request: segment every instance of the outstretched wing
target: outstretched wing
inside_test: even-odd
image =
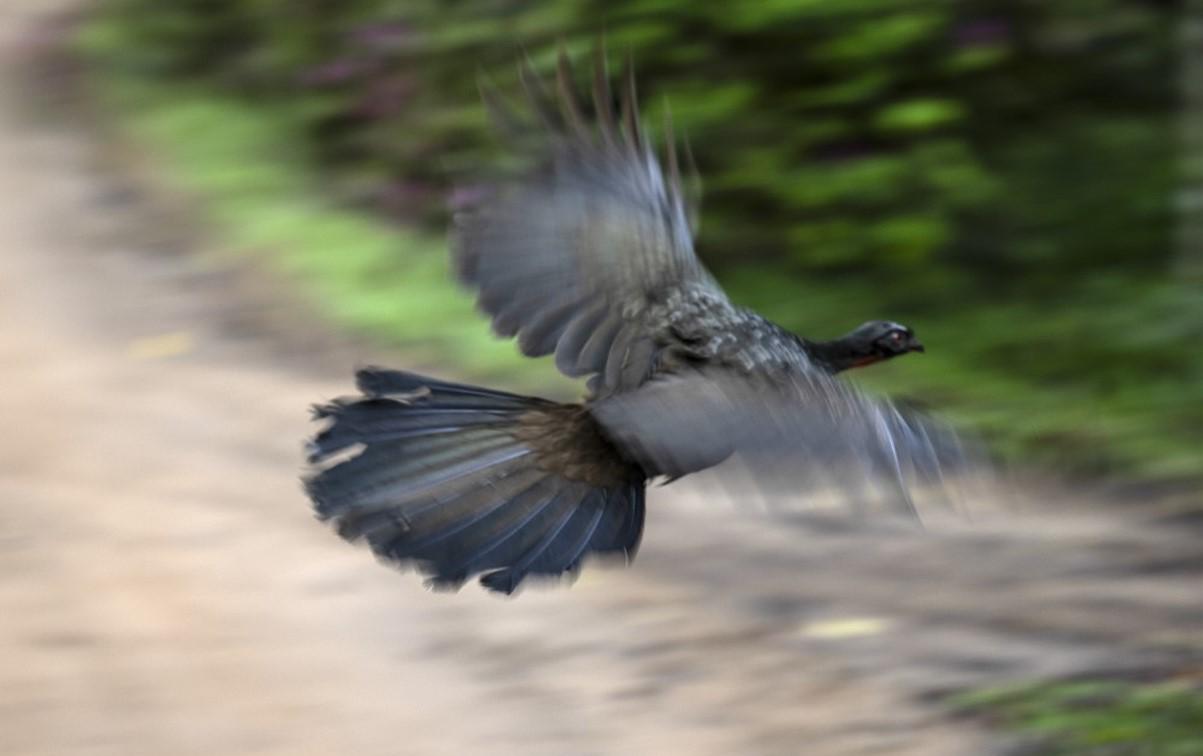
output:
[[[851,385],[818,371],[805,368],[767,374],[713,366],[659,377],[634,392],[611,396],[593,405],[592,412],[612,440],[650,475],[678,477],[714,466],[733,456],[742,462],[760,490],[775,493],[796,493],[827,484],[855,491],[867,480],[883,481],[899,494],[896,502],[910,508],[909,489],[916,484],[941,482],[946,472],[968,468],[976,455],[968,454],[958,436],[949,429],[917,413],[905,411],[884,400],[870,398]]]
[[[534,137],[537,168],[498,186],[455,214],[453,253],[459,277],[479,291],[478,303],[501,336],[517,336],[521,350],[530,357],[555,353],[558,368],[572,377],[598,372],[612,391],[638,386],[650,373],[657,341],[667,327],[662,314],[698,306],[730,310],[730,303],[694,254],[690,211],[670,128],[665,129],[667,171],[663,170],[638,119],[634,81],[628,64],[617,104],[610,93],[604,56],[599,53],[594,72],[592,118],[578,101],[569,61],[561,50],[554,93],[524,64],[521,73],[529,112],[538,123],[525,123],[487,87],[483,93],[500,131],[518,145]]]

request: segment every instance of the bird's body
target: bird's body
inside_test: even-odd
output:
[[[694,202],[680,171],[671,132],[663,171],[640,127],[630,69],[616,109],[602,61],[596,66],[591,119],[580,106],[567,60],[561,55],[554,99],[547,86],[525,67],[522,76],[539,128],[526,128],[493,92],[485,92],[496,123],[519,145],[536,133],[535,167],[458,211],[452,252],[459,278],[478,292],[478,304],[501,336],[514,337],[527,356],[554,354],[557,367],[568,376],[589,376],[589,397],[581,404],[562,404],[393,371],[369,369],[358,374],[362,396],[317,408],[331,423],[312,443],[311,459],[320,469],[306,483],[320,517],[333,520],[346,539],[365,539],[384,559],[419,566],[436,584],[457,586],[474,573],[491,589],[510,592],[528,575],[573,573],[590,553],[633,556],[643,530],[645,482],[656,477],[674,479],[738,456],[766,486],[795,492],[823,477],[891,479],[907,502],[907,477],[938,478],[941,465],[960,455],[955,437],[938,427],[860,393],[834,376],[843,370],[922,349],[909,328],[887,321],[870,321],[841,339],[809,341],[730,301],[693,252]],[[358,455],[336,461],[356,447]]]

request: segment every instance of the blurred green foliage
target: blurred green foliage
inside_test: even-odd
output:
[[[479,71],[499,75],[512,69],[520,43],[536,61],[548,61],[557,38],[586,53],[604,26],[611,53],[629,52],[637,62],[649,122],[670,100],[676,122],[691,136],[708,184],[703,253],[719,269],[756,258],[791,269],[854,272],[949,268],[972,274],[968,285],[1005,276],[1014,289],[1058,290],[1066,275],[1107,267],[1129,272],[1156,271],[1170,253],[1172,160],[1169,117],[1173,100],[1172,15],[1166,4],[1144,0],[1071,0],[1055,3],[848,0],[712,3],[653,0],[518,2],[511,0],[179,0],[113,0],[128,27],[127,63],[158,76],[204,78],[255,99],[302,102],[305,144],[353,190],[406,216],[438,221],[447,186],[487,158],[490,144],[475,90]]]
[[[335,324],[382,341],[403,344],[415,361],[452,362],[462,370],[486,378],[515,378],[563,396],[572,395],[566,381],[554,383],[555,369],[516,361],[513,345],[493,337],[486,322],[475,314],[470,298],[457,291],[448,278],[445,240],[427,233],[388,226],[359,211],[330,206],[310,185],[311,173],[289,142],[279,140],[279,132],[293,127],[298,116],[287,108],[272,106],[251,107],[214,98],[210,92],[187,87],[165,90],[145,81],[119,78],[106,81],[105,98],[123,108],[122,127],[136,140],[151,147],[174,186],[201,200],[205,211],[219,229],[222,243],[211,254],[261,256],[278,274],[293,281],[303,295]],[[530,366],[530,372],[515,375],[515,366]]]
[[[1203,752],[1203,689],[1183,683],[1162,683],[1142,684],[1103,680],[1083,680],[1072,682],[1026,685],[972,692],[952,699],[954,707],[964,712],[987,717],[999,724],[1035,739],[1041,748],[1022,751],[1057,756],[1190,756]]]
[[[464,308],[436,262],[442,243],[410,230],[392,234],[349,211],[367,210],[408,229],[443,230],[448,191],[497,159],[475,88],[480,70],[507,86],[521,44],[538,66],[548,66],[561,37],[583,63],[603,27],[611,55],[634,55],[648,124],[657,124],[667,103],[698,156],[706,187],[699,251],[739,300],[806,334],[830,336],[872,316],[906,320],[933,348],[931,354],[866,374],[867,381],[935,401],[978,424],[1004,450],[1079,470],[1123,469],[1162,477],[1195,478],[1203,471],[1203,350],[1198,349],[1200,296],[1172,279],[1175,173],[1173,35],[1177,4],[1150,0],[1067,0],[1055,3],[972,0],[768,0],[692,4],[681,0],[555,0],[538,4],[503,0],[112,0],[91,31],[91,49],[114,81],[137,82],[138,94],[124,99],[134,119],[161,119],[155,138],[166,151],[194,156],[185,174],[241,212],[229,222],[245,231],[269,224],[255,203],[278,191],[277,186],[223,186],[205,174],[291,163],[292,216],[271,239],[285,259],[304,260],[320,300],[343,321],[408,344],[442,339],[458,361],[480,353],[482,339],[444,332]],[[384,303],[414,297],[416,283],[429,305],[403,312]],[[306,232],[329,215],[344,233]],[[310,195],[315,187],[333,206],[319,214]],[[230,142],[243,143],[240,159],[224,155]],[[252,122],[256,136],[236,132]]]

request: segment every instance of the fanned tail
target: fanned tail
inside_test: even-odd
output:
[[[638,470],[614,459],[594,459],[613,450],[596,442],[573,447],[572,440],[594,433],[590,416],[568,405],[432,379],[406,372],[366,369],[356,376],[363,396],[316,407],[315,417],[331,421],[310,443],[310,461],[320,467],[305,483],[319,518],[333,522],[342,538],[367,541],[375,553],[389,562],[417,566],[438,587],[458,587],[473,574],[484,573],[480,581],[489,589],[511,594],[527,576],[576,573],[587,554],[620,554],[630,559],[637,549],[644,519],[644,481]],[[606,472],[580,475],[579,469]]]

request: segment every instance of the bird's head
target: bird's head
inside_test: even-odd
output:
[[[911,352],[925,352],[924,347],[915,336],[910,328],[895,322],[878,320],[864,323],[843,338],[849,349],[850,353],[863,359],[862,364],[869,364],[902,355]]]
[[[895,322],[878,320],[866,322],[841,338],[828,342],[813,345],[812,349],[818,358],[835,372],[855,367],[861,367],[893,358],[911,352],[924,352],[924,347],[918,340],[911,329]]]

